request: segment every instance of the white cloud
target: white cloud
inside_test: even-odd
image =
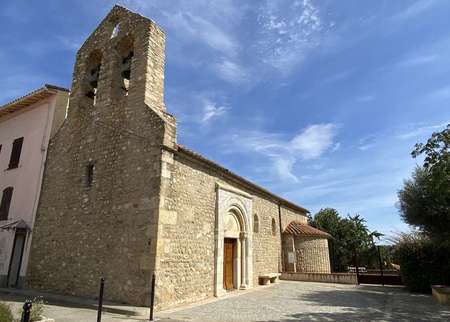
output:
[[[188,39],[200,41],[208,45],[209,47],[229,56],[236,56],[239,45],[230,34],[223,30],[214,23],[198,15],[194,15],[188,12],[177,12],[170,20],[172,25],[177,31],[181,31],[184,35],[188,34]]]
[[[402,134],[397,135],[398,139],[405,140],[420,136],[426,134],[430,134],[434,131],[442,130],[443,129],[449,124],[450,124],[450,119],[449,122],[435,125],[423,126],[416,127],[416,128],[406,132],[400,133]]]
[[[226,134],[222,136],[223,151],[233,153],[257,153],[264,156],[272,161],[272,172],[277,176],[277,180],[281,179],[293,182],[298,182],[299,178],[294,174],[294,167],[299,160],[306,160],[319,159],[325,152],[330,151],[334,152],[340,147],[340,143],[334,143],[337,126],[329,123],[311,125],[302,130],[300,134],[290,139],[286,139],[285,135],[275,133],[256,131],[241,131],[240,133],[233,135]]]
[[[360,139],[359,140],[358,145],[358,149],[362,151],[366,151],[376,146],[375,141],[376,135],[369,135]]]
[[[335,135],[336,126],[333,124],[318,124],[316,125],[312,125],[308,127],[300,134],[294,137],[291,141],[291,146],[294,151],[298,151],[303,159],[314,159],[319,157],[333,145],[333,139]]]
[[[204,99],[203,112],[199,122],[203,123],[207,123],[213,120],[222,116],[227,112],[228,108],[224,106],[220,106],[216,103],[208,99]]]
[[[279,2],[268,0],[260,7],[258,20],[261,28],[260,37],[256,47],[263,62],[277,69],[284,74],[291,72],[300,63],[305,59],[309,51],[317,47],[320,43],[320,39],[325,28],[321,18],[319,9],[308,0],[289,2]]]
[[[238,84],[246,83],[249,79],[249,75],[247,71],[246,71],[244,67],[234,62],[227,60],[225,60],[220,63],[214,64],[214,68],[217,72],[219,77],[231,83]]]
[[[276,172],[282,180],[288,180],[292,182],[297,182],[299,181],[298,177],[293,174],[293,167],[295,163],[296,160],[291,158],[274,158],[273,161],[273,165]]]

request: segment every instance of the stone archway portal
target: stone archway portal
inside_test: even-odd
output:
[[[252,225],[251,210],[252,206],[251,201],[251,197],[247,195],[237,194],[229,189],[219,189],[223,187],[218,187],[218,196],[219,201],[216,222],[215,287],[215,295],[218,296],[229,290],[236,289],[246,289],[252,287],[253,264],[252,261],[252,236],[251,229]]]

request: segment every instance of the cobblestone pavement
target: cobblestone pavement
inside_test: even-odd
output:
[[[282,281],[277,285],[247,293],[239,296],[223,299],[202,305],[183,309],[173,312],[159,314],[159,317],[171,318],[175,321],[228,322],[245,322],[249,321],[270,322],[317,321],[407,321],[450,321],[450,308],[439,304],[429,295],[412,294],[399,288],[393,287],[369,286],[358,286],[318,283]]]

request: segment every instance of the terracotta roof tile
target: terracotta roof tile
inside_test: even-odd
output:
[[[325,232],[313,227],[306,224],[295,221],[293,221],[285,228],[284,233],[290,234],[298,236],[311,236],[329,238],[333,237],[329,234]]]

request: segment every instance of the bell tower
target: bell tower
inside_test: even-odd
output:
[[[79,49],[75,63],[67,119],[49,146],[41,196],[35,221],[28,279],[29,285],[37,289],[44,289],[67,294],[92,297],[96,296],[99,278],[104,277],[108,282],[108,299],[142,305],[148,304],[151,277],[157,267],[156,260],[159,210],[162,191],[166,181],[163,160],[163,147],[172,148],[176,146],[176,123],[174,117],[167,113],[164,104],[164,64],[165,36],[160,27],[150,20],[119,6],[115,6]]]
[[[124,107],[139,104],[145,104],[159,114],[165,111],[163,98],[164,88],[165,34],[155,23],[148,19],[119,6],[115,6],[93,33],[89,37],[78,51],[74,70],[70,104],[71,114],[74,109],[93,110],[100,114],[103,109],[112,105],[120,105]]]

